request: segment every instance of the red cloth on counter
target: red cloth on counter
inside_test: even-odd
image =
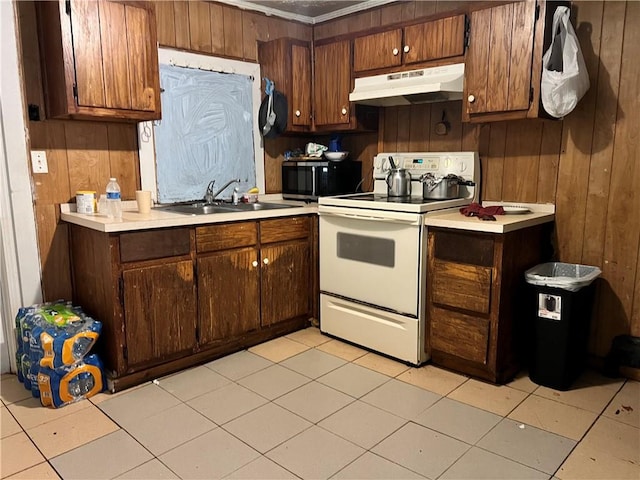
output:
[[[494,214],[495,215],[501,215],[505,214],[504,208],[499,205],[484,207],[477,203],[472,203],[464,207],[460,208],[460,213],[468,217],[477,217],[482,220],[496,221]]]

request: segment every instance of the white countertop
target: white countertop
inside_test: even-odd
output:
[[[437,211],[425,216],[425,225],[430,226],[491,233],[505,233],[537,225],[554,221],[555,213],[555,205],[551,204],[534,204],[507,202],[483,202],[483,207],[496,205],[524,207],[529,209],[531,213],[515,214],[495,215],[496,221],[491,221],[481,220],[477,217],[467,217],[460,213],[459,208]]]
[[[105,232],[120,232],[150,229],[208,224],[224,222],[250,220],[310,214],[317,214],[317,203],[308,204],[298,201],[282,200],[281,195],[260,195],[259,200],[262,202],[291,204],[292,208],[275,209],[258,211],[249,211],[192,215],[166,211],[156,208],[152,208],[150,214],[142,214],[138,213],[135,201],[124,201],[122,220],[110,219],[104,214],[83,214],[75,212],[75,204],[61,204],[61,218],[66,222],[86,227],[95,230]]]

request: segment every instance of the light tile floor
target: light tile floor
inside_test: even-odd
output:
[[[43,408],[12,375],[3,375],[0,388],[1,478],[50,479],[120,478],[125,479],[284,479],[289,478],[390,479],[399,478],[460,479],[640,479],[640,382],[609,379],[594,372],[586,372],[570,391],[562,392],[536,385],[523,373],[508,385],[495,386],[429,365],[413,368],[325,336],[314,328],[309,328],[202,365],[116,394],[102,394],[59,409]]]

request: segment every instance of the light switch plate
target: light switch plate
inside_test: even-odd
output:
[[[32,150],[31,155],[32,167],[33,173],[48,173],[48,166],[46,156],[46,151],[38,151]]]

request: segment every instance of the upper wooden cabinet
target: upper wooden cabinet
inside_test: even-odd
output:
[[[310,46],[308,42],[286,38],[281,38],[272,41],[260,44],[258,48],[258,56],[261,67],[262,77],[266,77],[275,82],[275,89],[281,92],[287,97],[288,110],[287,132],[302,132],[310,130],[312,123],[311,90],[311,59]]]
[[[354,73],[416,64],[451,57],[464,55],[465,23],[465,15],[458,15],[406,26],[406,27],[359,37],[354,40],[354,56],[353,67]]]
[[[329,125],[350,125],[352,114],[349,99],[349,94],[351,90],[351,43],[346,40],[314,47],[314,78],[315,82],[314,95],[314,122],[317,127]]]
[[[523,118],[534,118],[543,112],[540,106],[540,87],[542,63],[542,56],[545,44],[550,43],[550,32],[546,32],[547,38],[545,42],[545,24],[551,25],[551,18],[556,6],[568,2],[546,2],[542,0],[527,0],[470,12],[469,46],[466,53],[463,104],[463,120],[479,122]]]
[[[68,118],[135,121],[159,119],[161,114],[156,28],[154,8],[151,2],[135,2],[100,0],[61,0],[57,1],[36,2],[44,88],[47,115],[51,118]]]

